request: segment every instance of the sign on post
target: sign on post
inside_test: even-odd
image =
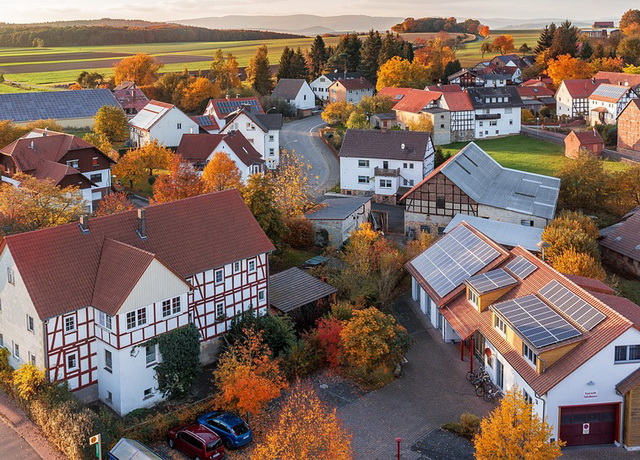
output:
[[[96,456],[99,460],[100,459],[102,458],[101,453],[101,434],[97,434],[90,437],[89,444],[92,445],[96,444]]]

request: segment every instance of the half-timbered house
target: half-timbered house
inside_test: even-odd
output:
[[[220,335],[226,331],[234,317],[250,310],[262,315],[267,312],[268,254],[274,248],[237,192],[229,190],[93,219],[83,218],[80,222],[6,237],[0,247],[0,343],[11,350],[10,364],[15,367],[28,362],[46,369],[49,381],[66,381],[81,399],[87,401],[99,399],[121,414],[156,403],[163,398],[157,389],[155,367],[162,359],[158,349],[147,342],[161,334],[194,323],[200,334],[202,364],[214,360]]]
[[[405,230],[407,234],[422,231],[442,234],[454,215],[463,214],[529,226],[543,228],[554,218],[560,183],[559,179],[547,176],[505,168],[499,164],[478,146],[472,142],[447,161],[434,170],[405,194],[400,200],[405,202]]]

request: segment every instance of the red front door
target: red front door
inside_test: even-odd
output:
[[[611,444],[616,440],[618,423],[617,422],[619,414],[619,404],[593,404],[595,405],[574,406],[562,407],[560,410],[560,432],[559,436],[561,440],[566,442],[568,446],[599,444]]]

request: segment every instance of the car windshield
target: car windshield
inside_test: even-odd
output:
[[[243,421],[232,428],[233,432],[237,435],[241,435],[247,433],[249,430],[249,428]]]
[[[217,449],[222,445],[222,441],[219,439],[215,442],[214,442],[207,444],[206,449],[208,451],[213,451]]]

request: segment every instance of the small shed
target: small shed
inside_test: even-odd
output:
[[[565,150],[565,156],[572,158],[577,158],[582,153],[586,153],[595,156],[600,157],[604,149],[604,142],[598,131],[594,129],[590,131],[572,131],[564,138]]]
[[[347,196],[335,194],[337,195],[327,195],[316,209],[306,214],[306,218],[311,221],[318,235],[317,239],[317,243],[321,245],[329,244],[335,246],[341,246],[349,237],[352,232],[361,226],[361,224],[368,221],[371,213],[371,196]]]
[[[109,460],[161,460],[163,459],[144,445],[134,440],[126,438],[121,438],[116,445],[112,448],[108,454]]]
[[[370,124],[372,128],[377,129],[383,129],[381,130],[391,129],[397,126],[396,115],[394,111],[389,113],[383,113],[375,114],[371,115],[370,120]]]
[[[269,302],[272,309],[276,314],[286,314],[292,317],[301,330],[310,325],[327,310],[332,299],[337,291],[337,289],[296,266],[287,270],[271,275],[269,279]]]

